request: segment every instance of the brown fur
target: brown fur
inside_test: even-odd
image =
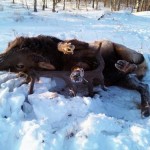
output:
[[[141,95],[142,114],[145,116],[150,116],[150,109],[149,105],[150,101],[150,97],[149,93],[148,86],[140,81],[140,80],[145,73],[147,68],[143,55],[122,45],[109,41],[98,41],[91,43],[83,42],[85,41],[71,40],[63,41],[54,37],[42,36],[28,38],[26,37],[21,37],[17,38],[12,42],[8,46],[4,53],[0,55],[0,70],[5,70],[9,69],[12,71],[18,72],[22,71],[28,73],[32,77],[31,92],[33,87],[34,81],[36,74],[34,70],[58,70],[58,72],[56,73],[52,71],[45,76],[51,75],[58,76],[64,77],[67,83],[73,87],[73,86],[69,79],[68,74],[74,66],[82,67],[88,72],[85,72],[85,77],[89,81],[88,86],[91,91],[94,89],[92,83],[94,78],[97,85],[98,84],[103,84],[103,79],[106,86],[117,85],[132,89],[139,91]],[[66,42],[70,43],[75,46],[74,53],[70,55],[64,55],[59,49],[58,44],[61,42]],[[132,66],[130,64],[134,64],[138,67],[132,72],[130,69],[130,72],[123,71],[122,69],[118,70],[114,65],[120,60],[124,60],[129,63],[130,67]],[[130,74],[135,72],[135,75]],[[100,50],[98,51],[99,46],[100,46]],[[122,68],[125,68],[124,64]],[[65,72],[63,71],[67,71],[67,75]],[[97,78],[98,74],[100,76]]]

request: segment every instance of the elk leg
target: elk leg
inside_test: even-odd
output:
[[[35,81],[35,77],[31,77],[31,81],[29,89],[28,94],[33,94],[33,92]]]
[[[28,74],[30,78],[31,83],[30,84],[28,92],[28,94],[33,94],[34,85],[35,83],[35,79],[37,78],[36,74],[34,70],[30,70],[30,72]]]
[[[101,71],[100,73],[99,71],[98,76],[99,74],[99,79],[101,87],[104,91],[107,91],[107,88],[104,84],[104,77]]]
[[[131,89],[136,90],[140,93],[141,97],[141,112],[142,116],[146,117],[150,116],[150,97],[149,88],[147,84],[145,84],[138,80],[138,79],[135,75],[131,74],[130,74],[126,76],[124,82],[121,83],[121,85]]]
[[[107,91],[107,88],[104,84],[104,75],[103,75],[101,66],[99,66],[96,70],[90,72],[92,73],[90,74],[94,74],[92,76],[93,80],[92,83],[97,86],[97,85],[101,85],[101,88],[105,91]]]
[[[62,76],[62,77],[66,83],[67,87],[69,87],[69,91],[71,96],[76,96],[77,90],[75,84],[72,83],[70,79],[71,78],[65,75]]]
[[[88,95],[87,96],[93,97],[94,96],[93,87],[93,82],[92,84],[91,80],[86,80],[84,77],[83,83],[87,86],[88,90]]]
[[[27,83],[31,82],[29,87],[28,94],[33,94],[34,84],[35,82],[36,81],[34,80],[39,78],[35,75],[35,71],[33,74],[33,71],[28,72],[30,73],[19,72],[18,75],[18,77],[22,77],[25,78],[25,81],[20,84],[20,86],[23,84],[29,84]]]

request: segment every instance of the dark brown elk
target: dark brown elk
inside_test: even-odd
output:
[[[150,99],[148,85],[141,82],[142,77],[144,76],[147,68],[143,55],[122,45],[108,41],[99,41],[91,43],[84,42],[76,40],[68,40],[64,41],[54,37],[40,36],[37,37],[28,38],[22,37],[18,38],[9,44],[8,47],[4,53],[0,55],[0,70],[5,70],[10,69],[10,71],[19,72],[24,72],[28,74],[32,77],[32,82],[33,84],[36,75],[35,71],[48,70],[52,70],[48,72],[42,72],[41,75],[48,76],[60,76],[68,79],[68,71],[70,72],[72,68],[77,67],[82,68],[86,71],[85,76],[86,79],[94,83],[89,83],[88,87],[97,84],[102,84],[104,79],[104,84],[108,86],[113,85],[123,86],[124,87],[139,91],[141,95],[141,99],[142,113],[145,117],[150,115],[150,106],[149,108]],[[69,85],[73,86],[69,79]],[[54,73],[53,70],[59,71]],[[89,91],[94,89],[90,88],[89,87]],[[61,49],[62,45],[64,47]]]

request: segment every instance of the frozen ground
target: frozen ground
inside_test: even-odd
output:
[[[0,91],[0,150],[150,150],[150,118],[141,119],[140,110],[136,107],[140,102],[140,96],[137,92],[113,86],[114,87],[108,87],[108,91],[104,91],[97,87],[98,93],[94,98],[86,97],[81,97],[67,98],[53,91],[52,89],[62,85],[62,81],[45,78],[41,78],[40,82],[36,83],[34,94],[28,96],[31,105],[24,102],[27,97],[27,93],[28,85],[24,84],[19,87],[23,80],[22,78],[17,78],[15,74],[4,72],[0,72],[0,82],[1,86]],[[149,66],[150,63],[149,57],[150,51],[150,12],[131,14],[127,12],[120,12],[112,13],[106,10],[104,11],[69,11],[65,12],[61,11],[57,13],[52,13],[48,10],[44,12],[40,11],[34,14],[31,10],[28,11],[17,4],[13,5],[7,0],[2,0],[0,7],[0,50],[3,51],[7,46],[8,42],[21,35],[26,36],[35,36],[41,34],[48,35],[52,35],[62,39],[78,38],[78,39],[86,41],[92,41],[102,39],[108,39],[123,44],[144,54]],[[144,82],[150,85],[149,69],[145,78],[144,77]],[[99,19],[103,14],[104,18]]]

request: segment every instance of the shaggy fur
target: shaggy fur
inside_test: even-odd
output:
[[[85,73],[85,77],[88,81],[87,83],[89,92],[92,96],[93,90],[93,84],[100,84],[104,87],[104,84],[108,86],[112,85],[116,85],[131,89],[136,90],[141,94],[142,115],[146,116],[150,116],[150,106],[149,108],[150,100],[150,96],[149,92],[148,85],[142,83],[140,79],[144,76],[147,68],[143,55],[137,52],[122,45],[109,41],[98,41],[91,43],[83,42],[85,41],[71,40],[64,41],[54,37],[46,36],[30,37],[20,37],[9,43],[8,47],[3,54],[0,54],[0,70],[8,70],[18,72],[25,72],[31,76],[32,82],[30,89],[30,93],[32,93],[34,82],[36,75],[37,70],[41,71],[46,70],[50,70],[52,72],[41,73],[41,75],[46,76],[53,76],[62,77],[70,87],[74,89],[74,86],[71,82],[69,78],[70,71],[75,67],[83,68],[86,72]],[[72,43],[65,45],[65,51],[69,52],[71,49],[71,54],[63,53],[64,48],[61,50],[61,46],[66,43]],[[53,70],[57,70],[57,72],[52,71]]]

